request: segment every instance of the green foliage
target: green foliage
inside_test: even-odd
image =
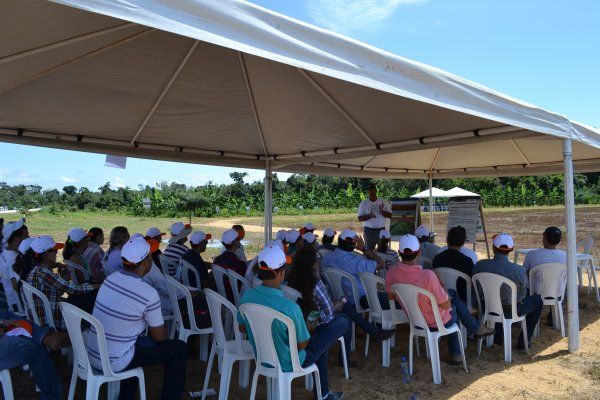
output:
[[[229,175],[234,183],[218,185],[211,182],[202,186],[188,186],[184,184],[161,182],[156,187],[122,188],[113,189],[108,182],[95,191],[66,185],[61,191],[54,189],[44,190],[38,185],[9,185],[0,181],[0,206],[21,210],[45,206],[52,215],[61,215],[78,210],[129,213],[137,216],[160,217],[202,217],[250,215],[259,215],[263,213],[264,191],[263,182],[245,183],[246,173],[234,172]],[[309,175],[292,175],[285,181],[280,181],[275,173],[273,180],[273,202],[276,214],[302,215],[306,214],[354,211],[361,200],[365,198],[365,189],[370,179],[332,177]],[[537,206],[558,205],[563,203],[563,178],[560,174],[553,176],[434,180],[434,185],[446,190],[456,186],[481,194],[486,207]],[[425,180],[381,180],[377,181],[380,196],[387,199],[405,198],[428,187]],[[600,203],[600,173],[575,174],[575,199],[578,204]],[[151,210],[145,210],[142,205],[142,198],[151,199]]]

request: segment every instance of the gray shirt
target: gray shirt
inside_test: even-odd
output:
[[[514,282],[517,288],[517,302],[522,302],[527,293],[525,277],[525,270],[519,265],[509,261],[508,255],[500,254],[495,254],[494,258],[477,262],[473,270],[473,274],[482,273],[492,273],[497,274],[509,279]],[[506,285],[501,286],[501,300],[503,305],[509,305],[511,300],[511,289]]]

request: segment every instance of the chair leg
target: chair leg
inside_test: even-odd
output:
[[[232,358],[225,356],[223,358],[222,372],[221,372],[219,392],[219,400],[227,400],[229,391],[231,376],[232,372],[233,362]]]
[[[465,372],[469,373],[468,365],[467,364],[465,352],[466,344],[463,344],[463,338],[460,334],[458,337],[461,353],[463,364],[463,366],[465,370]],[[466,337],[464,340],[466,341]]]
[[[118,381],[111,381],[113,382],[108,382],[107,387],[108,385],[108,399],[111,400],[117,400],[119,396],[120,388],[120,382]]]
[[[247,388],[249,384],[250,362],[250,360],[242,360],[240,361],[239,362],[239,375],[238,384],[240,388]]]
[[[2,386],[4,397],[5,400],[14,400],[14,398],[11,378],[10,373],[8,369],[6,369],[1,371],[2,381]]]
[[[68,400],[73,400],[74,398],[75,391],[78,378],[78,374],[75,366],[73,369],[68,396]]]
[[[429,344],[429,348],[434,384],[442,384],[441,375],[441,371],[439,353],[439,344],[436,338],[432,334],[426,339]]]
[[[345,341],[344,337],[340,337],[338,340],[340,344],[340,350],[342,354],[342,359],[344,368],[344,372],[346,380],[349,380],[349,375],[347,357],[345,346]]]
[[[597,281],[597,277],[595,268],[594,264],[592,260],[590,260],[590,271],[592,278],[596,295],[597,300],[600,301],[600,295]]]
[[[307,374],[309,375],[305,375],[305,389],[308,391],[312,391],[314,387],[314,385],[313,378],[311,374]]]
[[[467,334],[466,327],[461,323],[459,323],[460,333],[459,333],[462,338],[462,342],[465,350],[467,347]]]
[[[87,381],[86,390],[86,400],[96,400],[98,399],[100,387],[97,384],[95,380],[89,380]],[[113,399],[108,399],[111,400]]]
[[[577,270],[578,274],[578,288],[581,289],[582,289],[583,285],[582,283],[583,281],[583,275],[582,268],[578,266]]]
[[[322,395],[320,383],[320,377],[318,369],[314,371],[314,377],[316,384],[315,386],[317,394],[317,400],[322,400]]]
[[[291,400],[291,383],[289,380],[285,379],[278,379],[277,382],[277,386],[278,400]]]
[[[199,357],[200,361],[202,361],[206,362],[208,358],[208,351],[209,335],[203,335],[205,334],[201,335],[200,334],[199,343]]]
[[[504,352],[505,362],[507,363],[511,363],[512,361],[512,342],[511,329],[511,325],[508,321],[504,320],[503,323],[504,348]]]
[[[138,376],[139,390],[140,396],[140,400],[146,400],[146,396],[145,379],[143,372]]]
[[[559,302],[557,305],[557,309],[558,319],[560,321],[560,325],[561,337],[565,338],[565,327],[563,311],[562,307],[562,303]]]
[[[205,378],[203,388],[201,400],[205,400],[206,396],[206,393],[208,389],[208,385],[214,360],[216,348],[213,341],[213,346],[212,346],[208,362],[207,369],[205,374]]]
[[[369,346],[370,340],[370,335],[367,333],[366,337],[365,348],[364,354],[366,358],[368,355]],[[369,316],[369,323],[372,323],[371,318],[371,316]]]
[[[525,353],[528,354],[529,354],[528,332],[527,329],[526,320],[524,320],[521,322],[524,341]]]
[[[250,399],[250,400],[254,400],[256,395],[257,382],[258,378],[258,371],[255,371],[253,375],[251,388]],[[267,379],[267,386],[269,390],[269,379],[270,378],[265,378]],[[267,398],[269,398],[269,391],[268,389],[267,392]]]
[[[350,347],[351,351],[355,351],[356,349],[356,327],[354,321],[352,324],[352,334],[351,345]]]
[[[415,342],[416,340],[417,353],[418,351],[418,336],[414,336],[411,328],[411,331],[409,335],[409,374],[412,375],[413,373],[413,365],[414,359],[413,350]]]

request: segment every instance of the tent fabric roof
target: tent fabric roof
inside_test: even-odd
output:
[[[451,189],[447,191],[446,190],[447,197],[480,197],[480,195],[476,193],[468,191],[459,187],[455,187]]]
[[[437,198],[441,198],[448,197],[447,192],[443,190],[436,187],[432,187],[432,197]],[[410,197],[412,198],[416,198],[420,199],[425,198],[429,198],[430,194],[429,189],[428,189],[421,192],[415,194]]]
[[[277,171],[372,177],[409,178],[465,176],[542,174],[562,171],[562,138],[573,139],[574,166],[577,171],[600,171],[600,132],[591,128],[432,67],[406,59],[239,0],[54,0],[8,0],[0,2],[0,141],[164,160],[264,169],[267,161]]]

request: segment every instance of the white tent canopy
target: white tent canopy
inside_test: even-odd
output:
[[[429,189],[415,194],[410,197],[420,199],[433,197],[434,198],[441,198],[448,197],[447,192],[441,189],[434,187],[432,187],[431,194]]]
[[[445,197],[480,197],[480,195],[476,193],[468,191],[459,187],[455,187],[445,192],[448,195]]]
[[[274,170],[326,174],[399,178],[494,175],[537,174],[562,171],[561,139],[572,138],[575,170],[584,171],[600,170],[600,134],[595,130],[432,67],[417,63],[239,0],[55,0],[7,0],[0,3],[0,141],[177,161],[264,169],[267,159]]]

